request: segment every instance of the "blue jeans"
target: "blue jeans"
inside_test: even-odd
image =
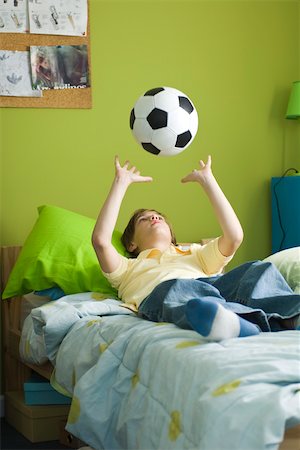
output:
[[[259,326],[262,331],[280,331],[286,329],[282,320],[296,316],[300,313],[300,295],[294,294],[290,287],[277,269],[272,263],[259,261],[244,263],[222,276],[194,279],[173,279],[160,283],[142,302],[139,307],[138,315],[145,319],[156,322],[171,322],[184,329],[192,329],[186,317],[185,311],[187,302],[196,298],[212,300],[219,303],[224,307],[232,311],[241,317]]]

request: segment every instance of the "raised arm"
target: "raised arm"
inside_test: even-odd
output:
[[[117,269],[120,262],[120,256],[112,243],[112,236],[117,220],[123,199],[130,184],[137,182],[148,182],[152,181],[152,177],[141,176],[139,171],[134,166],[130,167],[129,161],[126,161],[123,167],[120,164],[118,157],[116,155],[115,160],[115,176],[111,188],[99,214],[92,236],[92,242],[100,264],[101,268],[104,272],[110,273]]]
[[[201,169],[197,170],[194,170],[181,180],[183,183],[190,182],[197,182],[201,185],[209,199],[221,228],[223,233],[218,242],[220,252],[225,256],[230,256],[238,249],[243,239],[243,231],[240,223],[231,205],[224,194],[213,174],[211,168],[211,156],[209,156],[206,165],[201,159],[199,163]]]

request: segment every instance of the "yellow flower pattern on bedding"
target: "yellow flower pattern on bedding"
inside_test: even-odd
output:
[[[88,321],[86,325],[87,327],[91,327],[92,326],[96,323],[98,323],[102,320],[100,319],[95,319]]]
[[[106,343],[102,343],[100,344],[99,345],[99,352],[102,353],[108,348],[108,344]]]
[[[139,372],[137,369],[137,372],[133,375],[131,380],[132,382],[132,388],[136,388],[135,387],[139,381],[140,377],[139,376]]]
[[[79,419],[80,413],[80,401],[78,397],[74,396],[72,400],[71,406],[68,418],[68,423],[73,424]]]
[[[73,368],[72,377],[72,385],[73,389],[76,383],[76,377],[77,379],[76,374],[75,368],[74,370]]]
[[[111,298],[107,296],[107,294],[98,293],[96,292],[92,292],[91,295],[91,299],[98,301],[104,300],[108,298]]]
[[[178,349],[183,349],[189,347],[200,345],[202,344],[198,341],[194,341],[190,340],[191,341],[185,340],[187,341],[183,341],[177,344],[176,347]]]
[[[168,436],[171,441],[175,441],[177,439],[181,432],[181,415],[179,411],[177,410],[175,410],[171,412],[171,421],[169,425],[169,429]]]
[[[221,386],[212,392],[212,396],[219,396],[227,394],[233,391],[237,388],[238,388],[241,383],[241,380],[234,380],[234,381],[221,385]]]
[[[25,344],[25,353],[27,357],[29,357],[31,353],[30,350],[30,343],[29,339],[26,339]]]

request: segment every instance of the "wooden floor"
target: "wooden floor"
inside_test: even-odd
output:
[[[2,418],[1,421],[1,450],[41,450],[45,449],[52,450],[62,449],[67,450],[65,449],[69,448],[63,445],[58,441],[54,441],[38,443],[32,443],[19,433],[12,427]]]

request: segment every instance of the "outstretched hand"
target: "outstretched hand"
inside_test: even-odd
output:
[[[212,175],[211,166],[211,156],[209,155],[206,163],[202,160],[199,161],[200,169],[195,169],[183,178],[182,178],[181,182],[183,183],[190,182],[197,182],[201,184],[205,184]]]
[[[124,181],[128,183],[128,185],[135,182],[150,182],[153,180],[152,177],[140,175],[140,171],[136,169],[135,165],[130,167],[130,163],[127,159],[122,167],[121,165],[118,156],[115,156],[115,174],[116,178],[117,178]]]

